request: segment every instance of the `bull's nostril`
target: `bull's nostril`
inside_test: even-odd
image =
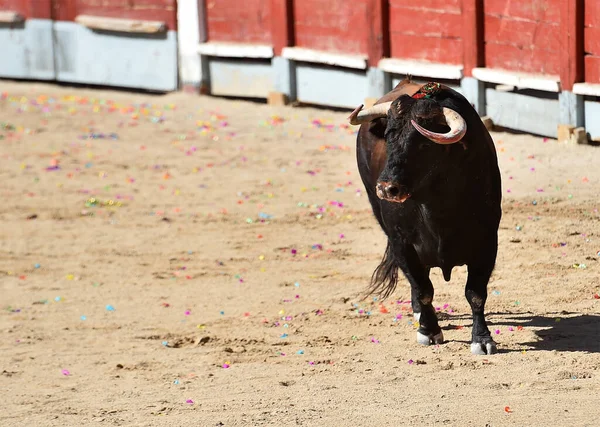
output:
[[[386,188],[386,192],[391,196],[393,197],[397,196],[400,192],[399,186],[391,185]]]

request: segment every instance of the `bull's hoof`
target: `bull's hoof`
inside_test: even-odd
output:
[[[475,342],[471,343],[471,353],[475,355],[490,355],[495,354],[498,352],[496,343],[492,340],[483,343]]]
[[[434,334],[428,335],[426,335],[419,332],[417,332],[417,342],[422,345],[442,344],[444,340],[442,331],[441,330],[438,334],[432,335]]]

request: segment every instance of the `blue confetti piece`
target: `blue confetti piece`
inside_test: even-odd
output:
[[[80,317],[82,321],[84,321],[88,318],[84,315],[83,315]]]
[[[299,282],[295,282],[294,285],[295,287],[299,287],[300,285],[300,283]]]
[[[303,355],[304,354],[304,350],[298,350],[297,353],[299,355]]]
[[[224,311],[220,311],[220,315],[224,315]]]
[[[174,382],[175,385],[179,385],[180,383],[179,379],[175,379]]]
[[[166,347],[167,345],[168,347],[168,341],[162,341],[162,345]]]
[[[58,296],[53,299],[57,302],[61,301],[61,297],[59,296]]]
[[[284,339],[288,337],[288,334],[285,333],[281,335],[280,338]]]
[[[39,267],[40,269],[40,264],[38,263],[37,262],[34,266],[34,268],[38,269]]]
[[[111,305],[107,305],[106,308],[107,311],[115,311],[116,309]]]

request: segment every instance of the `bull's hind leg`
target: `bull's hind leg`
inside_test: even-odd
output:
[[[484,311],[487,297],[487,285],[493,269],[493,261],[491,266],[484,266],[468,265],[468,276],[465,291],[465,295],[472,309],[473,321],[471,351],[474,354],[484,355],[497,353],[497,347],[486,324]]]
[[[419,325],[417,332],[417,342],[424,345],[437,344],[441,344],[444,340],[442,331],[438,323],[438,320],[432,304],[434,293],[433,285],[429,277],[430,270],[422,265],[414,248],[410,245],[404,245],[396,256],[397,261],[400,268],[411,285],[411,300],[414,316]]]

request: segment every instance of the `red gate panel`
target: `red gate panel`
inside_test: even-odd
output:
[[[58,21],[74,21],[77,15],[88,15],[101,17],[156,21],[162,21],[166,23],[166,30],[177,30],[176,0],[104,0],[100,1],[96,0],[52,0],[54,9],[54,19]]]
[[[206,5],[206,13],[207,35],[208,41],[235,42],[268,44],[272,44],[271,29],[271,13],[270,0],[246,0],[242,2],[239,0],[207,0]]]
[[[596,0],[585,0],[584,7],[584,47],[585,55],[584,59],[585,81],[592,83],[600,83],[600,3]]]
[[[418,2],[408,2],[404,0],[389,0],[389,23],[391,56],[395,58],[423,60],[441,63],[456,64],[462,64],[463,59],[462,26],[463,26],[461,5],[463,0],[422,0]]]
[[[504,69],[515,71],[556,75],[560,74],[560,51],[561,47],[560,34],[560,0],[485,0],[484,5],[485,59],[486,67]]]
[[[51,0],[0,0],[0,11],[4,11],[17,12],[26,19],[51,19]]]
[[[348,54],[368,54],[369,46],[369,0],[303,0],[294,2],[293,10],[295,33],[295,46],[331,52],[336,52]]]

